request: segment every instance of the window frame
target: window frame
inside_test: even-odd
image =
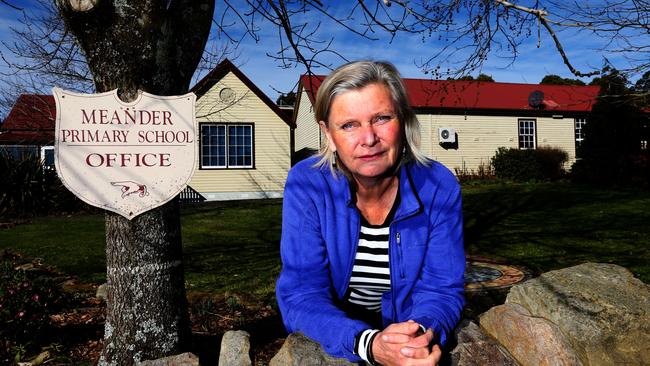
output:
[[[587,118],[585,117],[578,117],[574,118],[574,133],[575,149],[579,148],[582,144],[584,140],[584,126],[585,126],[587,122]],[[578,128],[578,124],[580,124],[580,128]]]
[[[199,125],[199,170],[249,170],[256,169],[255,162],[255,124],[250,122],[201,122]],[[203,126],[225,126],[225,166],[212,166],[203,164]],[[250,127],[251,135],[251,164],[246,166],[230,165],[229,142],[229,133],[230,127],[235,127],[240,126]]]
[[[535,150],[537,147],[537,119],[533,118],[519,118],[517,126],[518,138],[518,148],[521,150]],[[522,143],[521,136],[531,136],[528,134],[522,134],[522,122],[532,122],[532,147],[522,147]]]
[[[53,169],[56,165],[55,161],[56,159],[55,149],[53,145],[44,145],[46,146],[41,146],[40,153],[40,157],[44,167],[48,169]],[[47,164],[47,157],[46,155],[48,151],[51,151],[52,155],[52,164]]]

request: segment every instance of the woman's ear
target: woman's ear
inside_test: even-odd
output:
[[[334,152],[336,151],[336,147],[333,142],[331,134],[326,122],[320,120],[319,125],[321,132],[326,136],[328,143],[328,145],[331,151]]]

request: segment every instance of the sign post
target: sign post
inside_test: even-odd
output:
[[[141,213],[162,205],[170,200],[183,190],[195,171],[198,148],[194,106],[196,97],[193,93],[177,96],[156,96],[142,91],[134,102],[126,103],[120,100],[116,90],[98,94],[80,94],[54,87],[53,92],[56,102],[55,163],[58,174],[65,186],[82,200],[91,205],[115,212],[129,219]]]

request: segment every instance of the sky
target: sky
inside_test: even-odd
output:
[[[433,37],[423,42],[420,36],[399,35],[391,42],[386,33],[374,33],[378,40],[370,41],[358,36],[331,22],[321,15],[310,13],[294,16],[295,24],[305,20],[310,27],[322,21],[318,35],[324,40],[333,39],[332,48],[349,60],[365,59],[384,60],[394,63],[405,78],[432,78],[420,70],[415,63],[442,47]],[[267,22],[257,22],[258,30],[258,41],[245,36],[234,50],[235,56],[233,62],[261,89],[274,101],[281,92],[287,92],[295,89],[299,77],[305,70],[300,66],[282,68],[280,62],[266,55],[277,53],[279,41],[277,28]],[[564,77],[575,78],[564,64],[552,41],[543,30],[538,48],[536,32],[518,48],[519,55],[513,63],[501,54],[490,54],[482,69],[472,72],[473,76],[477,76],[479,72],[490,75],[498,82],[539,83],[546,74],[555,74]],[[603,41],[587,33],[561,32],[559,35],[570,59],[578,70],[588,71],[601,68],[605,60],[599,49],[604,46]],[[14,41],[9,27],[20,27],[20,12],[5,7],[0,10],[0,40],[5,43]],[[334,67],[344,63],[344,60],[333,55],[327,55],[320,60]],[[211,41],[222,45],[227,43],[216,27],[212,28]],[[24,7],[28,12],[34,8],[32,0],[14,0],[12,4]],[[625,67],[625,61],[619,56],[609,54],[607,59],[618,67]],[[215,15],[218,19],[223,11],[223,2],[218,0]],[[233,26],[229,30],[232,35],[242,35],[242,27]],[[318,68],[313,71],[324,75],[330,71],[326,68]],[[0,44],[0,51],[8,58],[15,57],[7,53],[5,47]],[[451,66],[451,62],[443,60],[440,64],[443,70]],[[344,15],[335,13],[341,9],[333,0],[334,15]],[[231,5],[240,3],[244,0],[232,0]],[[0,71],[6,70],[0,60]],[[235,19],[231,12],[226,19]],[[587,83],[591,78],[583,78]],[[48,93],[49,87],[42,91]]]
[[[441,46],[437,41],[428,39],[423,43],[420,36],[399,35],[391,42],[385,33],[378,32],[380,39],[376,41],[366,40],[330,23],[320,28],[326,30],[324,40],[330,36],[334,38],[332,48],[345,56],[348,60],[369,59],[390,61],[396,65],[404,77],[415,78],[431,78],[431,74],[427,75],[415,64],[420,60],[430,55]],[[495,81],[521,83],[539,83],[545,75],[554,74],[569,78],[576,78],[565,65],[551,38],[542,30],[539,48],[536,34],[526,40],[518,49],[519,54],[514,62],[506,57],[511,53],[491,54],[481,69],[471,73],[475,77],[480,73],[491,75]],[[278,51],[277,31],[270,26],[260,32],[261,40],[257,43],[248,38],[237,47],[240,55],[234,63],[259,87],[272,98],[278,97],[276,90],[287,91],[294,87],[300,74],[304,73],[304,68],[281,69],[278,62],[264,55]],[[606,62],[601,49],[606,47],[604,41],[588,33],[569,30],[558,33],[569,58],[578,70],[585,72],[601,69]],[[608,61],[620,68],[628,66],[621,55],[611,54],[606,55]],[[336,57],[325,58],[334,68],[346,61]],[[329,70],[322,68],[313,71],[320,74],[327,74]],[[453,67],[443,61],[441,68]],[[578,78],[588,83],[592,78]]]

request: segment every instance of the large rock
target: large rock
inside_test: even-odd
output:
[[[473,322],[464,320],[457,329],[455,336],[458,345],[450,352],[451,366],[483,366],[487,365],[494,366],[520,366],[501,346],[488,336]]]
[[[139,364],[141,366],[199,366],[199,358],[195,355],[191,353],[184,353],[177,355],[171,356],[155,360],[150,360],[144,361]]]
[[[223,335],[222,339],[218,365],[221,366],[251,366],[252,364],[249,353],[250,351],[250,334],[244,331],[228,331]]]
[[[519,305],[510,303],[494,307],[481,315],[480,320],[481,327],[504,346],[516,360],[524,366],[576,366],[583,365],[568,341],[557,326],[548,320],[537,317],[532,317],[526,309]]]
[[[301,334],[297,333],[293,333],[288,336],[279,352],[271,359],[269,366],[303,366],[307,365],[312,366],[356,366],[356,363],[352,363],[344,359],[336,358],[330,356],[323,351],[320,345]]]
[[[629,271],[622,267],[610,264],[585,263],[577,266],[546,273],[537,278],[515,286],[511,290],[505,302],[520,304],[528,310],[532,316],[548,319],[559,327],[585,365],[650,365],[650,287],[634,277]]]
[[[104,301],[107,301],[108,297],[108,287],[107,283],[105,283],[100,285],[99,285],[96,291],[96,293],[95,297],[96,297]]]

